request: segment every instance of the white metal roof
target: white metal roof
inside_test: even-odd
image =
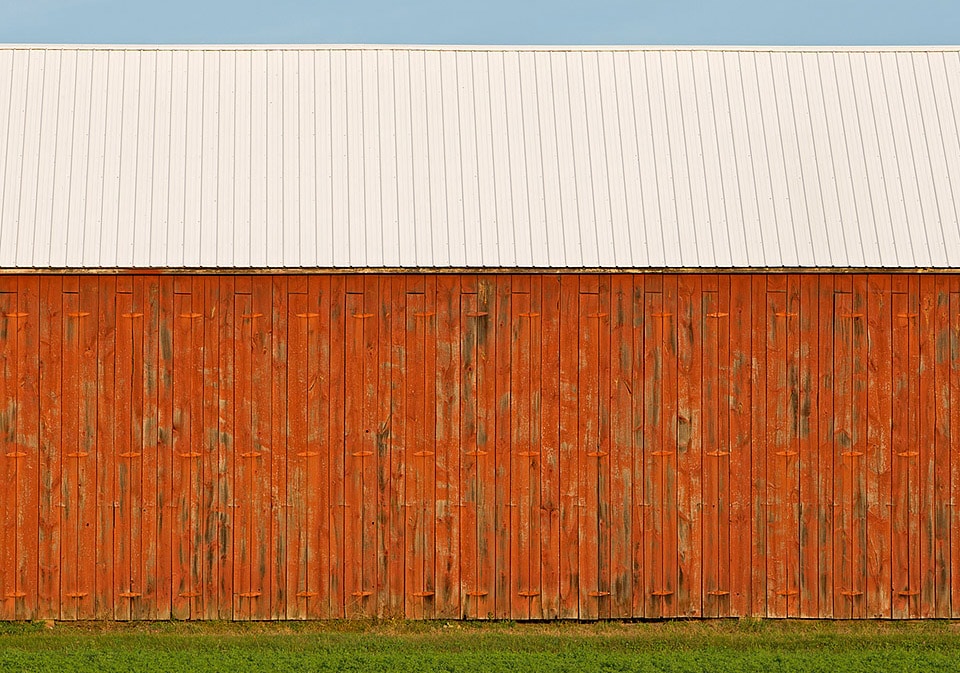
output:
[[[960,268],[960,48],[774,48],[158,47],[34,46],[0,46],[0,268],[416,268],[433,267],[554,268]]]

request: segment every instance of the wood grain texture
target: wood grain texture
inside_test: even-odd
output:
[[[0,472],[11,486],[0,501],[0,619],[222,619],[427,618],[583,619],[675,617],[946,618],[957,614],[960,555],[954,503],[960,476],[960,346],[960,279],[952,275],[883,274],[339,275],[180,276],[114,275],[0,277]]]

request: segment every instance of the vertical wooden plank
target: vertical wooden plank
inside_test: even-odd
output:
[[[580,572],[579,567],[579,522],[580,510],[578,506],[579,460],[578,448],[579,426],[578,404],[579,390],[578,367],[578,349],[580,325],[579,284],[577,276],[566,274],[560,277],[559,318],[559,382],[560,390],[558,467],[560,484],[559,511],[560,556],[559,561],[560,586],[559,591],[559,617],[566,619],[579,619]]]
[[[853,546],[852,552],[854,587],[851,604],[853,618],[866,619],[866,587],[867,565],[866,549],[867,529],[866,504],[867,491],[866,487],[867,473],[866,465],[868,425],[868,406],[867,393],[868,365],[866,305],[867,286],[865,274],[853,275],[853,284],[851,325],[853,357],[853,384],[852,435],[853,445],[850,454],[851,476],[852,536]]]
[[[960,613],[960,510],[956,505],[960,500],[960,335],[960,280],[960,276],[952,273],[949,278],[950,299],[949,304],[950,335],[949,342],[950,427],[949,444],[950,468],[950,502],[955,503],[951,509],[949,522],[950,534],[950,552],[951,618],[956,618]],[[897,455],[895,446],[892,455]]]
[[[330,606],[328,614],[333,618],[343,618],[346,602],[344,578],[345,566],[345,538],[347,510],[345,496],[345,437],[344,394],[346,322],[353,319],[345,314],[346,302],[344,275],[335,275],[331,277],[329,307],[329,345],[329,450],[330,458],[328,484],[330,499],[329,547],[330,551]]]
[[[205,443],[204,439],[203,412],[205,394],[204,375],[204,334],[205,328],[204,293],[204,279],[198,276],[191,280],[190,289],[188,331],[188,355],[185,364],[188,368],[190,381],[186,387],[190,393],[186,403],[189,409],[189,427],[188,442],[185,447],[190,459],[183,462],[190,464],[184,470],[187,484],[189,550],[188,593],[185,597],[190,619],[198,619],[204,612],[204,591],[205,585],[203,556],[204,546],[204,514],[203,509],[205,485],[204,464]]]
[[[599,294],[586,292],[581,284],[580,299],[580,338],[578,350],[579,362],[579,460],[580,464],[579,483],[579,504],[581,511],[579,530],[580,602],[580,618],[590,620],[600,617],[599,603],[606,598],[601,595],[598,563],[600,559],[599,502],[600,475],[599,466],[602,458],[599,415],[600,382],[599,378],[601,326],[607,316],[602,315]]]
[[[633,490],[633,393],[636,382],[633,375],[633,281],[630,275],[615,275],[610,280],[610,339],[609,356],[610,364],[609,445],[609,495],[607,504],[610,542],[609,618],[628,619],[633,616],[633,549],[632,540],[634,507]]]
[[[39,310],[40,289],[38,276],[21,276],[18,280],[18,303],[16,309],[18,315],[17,348],[17,385],[16,442],[13,453],[20,454],[15,457],[17,464],[18,511],[17,516],[17,567],[15,613],[18,620],[35,619],[38,607],[39,515],[39,418],[40,410],[38,356]]]
[[[913,608],[919,603],[919,588],[912,584],[910,568],[912,555],[910,517],[911,486],[910,482],[911,466],[916,464],[916,452],[911,434],[912,410],[917,407],[910,400],[911,391],[910,374],[912,347],[912,327],[915,323],[915,316],[910,316],[910,301],[907,293],[895,292],[891,294],[892,324],[892,412],[891,443],[893,450],[891,474],[891,540],[890,561],[892,580],[892,617],[896,619],[906,618],[916,613]]]
[[[789,483],[787,476],[788,464],[795,459],[789,443],[789,390],[787,384],[787,335],[789,321],[786,293],[768,287],[766,295],[765,367],[766,429],[763,450],[765,454],[765,468],[769,477],[763,497],[767,508],[765,519],[767,540],[766,548],[767,604],[767,617],[779,618],[788,616],[787,607],[791,588],[786,567],[788,554],[786,537]]]
[[[730,352],[730,459],[730,616],[744,616],[752,614],[752,542],[753,538],[752,463],[752,418],[754,404],[752,382],[753,361],[752,338],[752,284],[748,275],[738,274],[730,276],[729,296]]]
[[[142,444],[140,460],[142,502],[140,527],[141,531],[140,595],[132,604],[131,619],[156,619],[157,611],[158,555],[157,525],[158,517],[157,495],[159,388],[159,359],[160,337],[159,314],[159,282],[155,276],[147,276],[142,279],[140,321],[142,336],[142,368],[134,374],[139,377],[142,390],[142,425],[141,438]]]
[[[77,482],[78,496],[76,502],[79,533],[77,557],[78,595],[69,599],[78,605],[76,619],[93,619],[97,614],[94,596],[100,596],[101,578],[106,576],[106,563],[103,559],[98,565],[98,519],[98,477],[109,478],[109,472],[99,475],[98,432],[98,366],[100,356],[98,352],[98,297],[98,279],[94,277],[81,277],[79,283],[79,314],[77,319],[80,323],[79,400],[80,420],[76,461],[78,465]],[[107,345],[110,355],[104,357],[104,361],[112,357],[112,345]],[[103,301],[112,303],[112,295],[108,295]],[[110,607],[104,606],[105,613]]]
[[[731,364],[731,328],[730,275],[719,275],[717,279],[716,308],[716,317],[706,316],[705,325],[718,320],[716,332],[717,344],[717,441],[713,450],[718,453],[717,460],[717,553],[718,561],[716,605],[717,617],[731,617],[731,497],[733,493],[731,486],[731,409],[734,397],[732,382],[733,374]],[[707,451],[704,447],[704,457]]]
[[[751,279],[751,296],[752,364],[751,383],[752,395],[751,418],[751,505],[752,527],[751,598],[750,615],[764,617],[768,615],[767,595],[766,558],[769,552],[766,508],[767,488],[766,460],[767,422],[766,377],[767,355],[765,346],[768,316],[767,303],[767,277],[755,274]]]
[[[909,336],[907,370],[908,391],[907,402],[907,434],[909,445],[907,453],[907,542],[909,582],[908,601],[910,618],[920,618],[926,616],[928,604],[924,593],[922,523],[924,513],[922,507],[924,485],[923,480],[924,467],[923,462],[925,458],[923,424],[927,417],[924,407],[929,401],[920,397],[927,390],[920,375],[922,364],[921,337],[921,291],[919,277],[907,276],[907,309],[903,316],[906,321]]]
[[[663,528],[664,549],[663,556],[664,573],[663,590],[663,617],[674,617],[680,615],[678,601],[679,574],[678,523],[679,514],[678,487],[678,402],[679,312],[678,279],[677,275],[668,275],[663,278],[663,354],[662,363],[664,368],[662,398],[663,439],[662,480],[664,511]]]
[[[727,559],[721,542],[722,518],[725,509],[724,472],[728,466],[729,452],[721,432],[721,415],[724,411],[721,393],[721,329],[728,324],[729,313],[720,310],[719,292],[704,289],[700,298],[702,321],[702,397],[701,430],[703,463],[702,486],[703,499],[702,540],[703,617],[719,617],[729,603],[727,583],[722,575]]]
[[[99,296],[98,331],[92,354],[95,360],[88,365],[95,368],[91,378],[92,412],[90,426],[96,437],[94,450],[90,453],[95,456],[95,473],[91,474],[90,482],[95,488],[95,500],[91,509],[95,519],[95,589],[93,597],[93,615],[99,619],[115,619],[115,566],[122,563],[129,574],[129,555],[124,558],[114,558],[114,541],[117,534],[125,538],[124,545],[129,545],[128,528],[121,531],[115,530],[115,504],[117,500],[115,477],[118,453],[129,451],[129,375],[124,390],[124,408],[119,412],[127,414],[126,432],[118,451],[115,422],[117,401],[114,397],[116,357],[116,277],[101,277],[90,280],[98,284],[90,292]],[[128,341],[125,345],[124,357],[129,357],[132,336],[128,336]],[[129,527],[129,521],[123,523]]]
[[[271,546],[268,551],[270,600],[269,607],[269,619],[285,619],[288,603],[287,569],[288,541],[287,512],[288,506],[286,489],[287,481],[288,451],[287,399],[288,315],[288,276],[279,274],[271,277],[272,292],[270,337],[271,341],[271,384],[272,388],[270,422],[270,473],[268,478],[271,485],[269,501]]]
[[[511,397],[511,290],[511,277],[497,275],[494,305],[492,313],[495,324],[495,357],[496,367],[495,380],[496,402],[495,475],[494,533],[495,537],[495,573],[494,616],[500,619],[511,618],[511,600],[512,572],[517,571],[510,566],[511,554],[511,540],[515,532],[511,526],[511,410],[513,401]]]
[[[460,280],[457,276],[447,274],[437,277],[436,320],[436,376],[434,380],[436,405],[436,501],[434,513],[436,534],[436,614],[436,618],[457,618],[460,613],[460,557],[459,534],[460,498],[459,425],[460,403],[459,388],[460,352],[459,348]]]
[[[784,468],[782,473],[784,502],[787,506],[783,513],[785,565],[786,576],[784,603],[786,615],[790,617],[799,617],[800,595],[800,523],[801,501],[800,497],[801,431],[803,412],[800,334],[802,315],[800,288],[800,276],[792,274],[787,277],[786,307],[786,360],[787,426],[785,451],[790,455],[784,456]]]
[[[241,292],[241,283],[237,282],[234,303],[234,367],[235,385],[234,398],[235,420],[233,450],[234,467],[233,528],[234,553],[233,558],[233,618],[237,620],[251,620],[251,531],[253,511],[253,467],[252,400],[251,396],[253,337],[253,313],[252,298],[250,292]]]
[[[62,299],[61,327],[63,368],[61,397],[63,415],[62,419],[61,472],[60,476],[62,513],[61,518],[60,592],[57,597],[60,619],[69,620],[77,618],[79,603],[77,596],[79,592],[77,568],[79,539],[78,482],[79,460],[74,454],[79,453],[80,372],[81,340],[79,292],[63,292]],[[6,318],[4,310],[3,333],[9,334],[10,320]],[[5,542],[3,551],[7,552],[14,547]],[[0,294],[0,301],[7,297]]]
[[[541,564],[541,608],[540,619],[557,619],[560,612],[560,535],[559,498],[561,485],[559,468],[560,422],[560,390],[559,367],[560,335],[560,277],[556,275],[547,275],[542,278],[539,309],[541,330],[539,401],[540,400],[540,448]],[[632,339],[632,325],[628,325],[627,336]],[[632,300],[629,294],[626,301]]]
[[[424,596],[414,594],[423,592],[424,576],[424,528],[423,511],[424,489],[424,454],[424,440],[420,435],[423,429],[424,358],[422,336],[418,324],[426,318],[423,293],[410,293],[406,293],[406,350],[408,363],[405,394],[408,404],[405,411],[406,495],[405,503],[407,507],[405,537],[405,616],[409,619],[422,619],[424,615]]]
[[[257,620],[271,619],[273,600],[283,598],[274,594],[279,588],[273,585],[273,575],[275,543],[274,528],[275,521],[271,511],[274,504],[272,482],[274,460],[282,460],[282,451],[271,448],[273,419],[272,406],[272,383],[273,279],[269,276],[254,276],[251,282],[251,293],[252,312],[249,320],[252,330],[251,387],[252,407],[251,412],[253,445],[249,459],[253,467],[251,474],[253,481],[250,496],[252,503],[252,527],[249,542],[250,550],[251,578],[249,602],[251,618]]]
[[[477,560],[477,613],[479,618],[492,618],[496,613],[496,597],[498,577],[497,553],[498,489],[498,386],[498,364],[502,361],[497,349],[497,310],[499,298],[496,282],[491,278],[482,278],[478,283],[476,327],[477,415],[477,457],[478,461],[477,524],[478,553]]]
[[[598,545],[597,568],[597,610],[599,618],[608,619],[611,613],[611,583],[612,523],[610,518],[611,446],[610,402],[611,396],[611,306],[610,301],[611,275],[601,275],[598,282],[597,363],[598,367],[597,424],[597,511],[597,537]]]
[[[479,532],[480,502],[482,487],[479,467],[480,459],[478,442],[479,432],[478,399],[479,363],[477,358],[479,333],[482,324],[478,303],[475,283],[471,287],[464,283],[464,287],[475,291],[461,294],[460,346],[461,360],[460,385],[460,416],[461,462],[460,485],[461,494],[460,525],[461,573],[462,580],[460,617],[466,619],[477,619],[481,617],[477,609],[481,597],[479,587]]]
[[[918,422],[917,433],[919,440],[919,508],[917,512],[919,531],[918,548],[920,552],[920,618],[933,618],[936,614],[936,556],[935,511],[936,462],[935,449],[936,401],[935,370],[935,280],[933,276],[923,275],[918,278],[917,300],[919,305],[919,314],[917,319],[919,340],[918,349],[919,365],[916,371],[918,379]]]
[[[376,490],[374,517],[374,526],[376,531],[375,550],[376,578],[374,615],[379,619],[390,615],[390,600],[389,561],[391,533],[389,510],[391,506],[391,444],[392,396],[391,378],[392,374],[391,334],[392,306],[390,288],[390,277],[380,276],[369,281],[366,291],[370,297],[369,302],[377,311],[377,332],[367,338],[375,338],[373,343],[376,353],[376,373],[377,377],[375,423],[376,462],[375,466]],[[460,335],[454,334],[452,338],[458,339]]]
[[[302,620],[307,618],[307,607],[310,596],[307,558],[309,551],[307,542],[310,530],[310,523],[307,517],[308,499],[315,496],[309,491],[307,480],[308,468],[313,459],[308,453],[308,353],[311,325],[318,317],[308,313],[308,294],[290,293],[287,305],[288,316],[287,361],[287,423],[288,479],[285,490],[288,530],[286,570],[286,585],[289,589],[286,619]]]
[[[385,613],[394,619],[405,615],[405,522],[410,511],[407,506],[408,496],[405,486],[407,466],[407,436],[405,427],[408,403],[405,397],[407,369],[406,329],[407,299],[404,276],[395,275],[390,278],[387,291],[390,304],[390,372],[389,376],[390,410],[389,474],[390,496],[388,508],[389,532],[387,542],[388,555],[387,568],[389,593]]]
[[[20,490],[17,486],[18,449],[16,445],[17,415],[17,370],[19,362],[17,357],[18,335],[22,320],[18,315],[18,297],[14,278],[12,291],[0,292],[0,394],[0,472],[5,484],[14,484],[14,488],[5,488],[0,496],[2,503],[2,537],[3,547],[0,554],[0,617],[4,620],[16,619],[17,597],[17,538],[18,498]]]
[[[645,396],[647,372],[644,367],[644,336],[646,327],[645,310],[645,276],[633,274],[630,299],[632,319],[630,324],[631,332],[627,337],[631,340],[632,406],[630,415],[632,452],[631,483],[632,520],[631,524],[632,590],[631,618],[641,618],[645,616],[646,597],[645,534],[645,514],[648,510],[645,487],[646,482],[644,452],[644,446],[647,429],[645,425]]]
[[[107,496],[111,524],[115,524],[115,531],[111,542],[115,585],[110,589],[115,590],[114,609],[111,618],[125,620],[131,619],[132,593],[136,593],[133,587],[132,567],[133,563],[132,538],[133,507],[135,494],[132,482],[134,451],[132,444],[133,384],[135,360],[133,349],[135,337],[135,307],[132,293],[118,292],[115,296],[115,310],[116,328],[114,372],[112,390],[101,381],[101,394],[113,398],[109,401],[113,409],[113,425],[103,439],[102,454],[109,457],[109,468],[113,473]],[[101,330],[107,322],[101,319]]]
[[[833,444],[836,425],[834,414],[835,364],[834,359],[834,275],[824,274],[819,278],[818,323],[819,334],[818,421],[819,426],[818,469],[818,603],[819,617],[827,619],[834,616],[833,530],[835,521]]]
[[[699,617],[702,613],[702,554],[701,487],[702,459],[701,438],[702,350],[701,277],[697,274],[684,274],[678,279],[677,318],[677,472],[677,547],[678,570],[676,611],[680,616]]]
[[[373,318],[365,313],[363,293],[350,293],[345,295],[345,310],[344,407],[345,471],[344,495],[345,501],[345,548],[344,587],[347,603],[346,618],[362,618],[372,593],[367,584],[369,567],[365,564],[366,558],[364,551],[372,543],[365,527],[366,504],[364,500],[365,463],[369,463],[373,457],[369,442],[365,441],[369,434],[369,428],[364,428],[364,407],[366,403],[366,381],[368,358],[364,343],[364,323]]]
[[[197,446],[202,453],[199,463],[201,476],[198,560],[201,580],[199,614],[203,619],[217,619],[219,615],[220,558],[219,523],[220,500],[219,495],[219,455],[220,451],[219,428],[220,398],[219,383],[220,346],[219,313],[219,277],[210,275],[204,277],[199,293],[198,308],[202,315],[196,328],[201,338],[202,361],[198,362],[198,368],[202,373],[201,437]]]
[[[643,342],[644,364],[644,444],[643,448],[644,502],[644,593],[646,602],[643,618],[659,618],[663,616],[664,588],[664,490],[663,486],[664,442],[663,398],[664,358],[664,328],[667,323],[664,315],[662,296],[660,292],[647,291],[644,298],[644,337]]]
[[[865,460],[867,481],[866,506],[867,527],[866,548],[867,574],[865,592],[866,616],[870,618],[891,618],[891,571],[890,566],[891,540],[890,517],[891,506],[890,475],[891,464],[892,378],[890,278],[887,274],[868,276],[866,320],[868,350],[867,431]]]
[[[39,529],[39,567],[37,619],[56,619],[60,617],[61,547],[61,474],[62,438],[61,431],[63,414],[61,384],[64,371],[63,348],[62,277],[58,275],[47,275],[40,278],[39,329],[39,394],[40,406],[39,449],[40,456]],[[0,307],[0,329],[5,327],[5,311]],[[9,336],[0,334],[4,343]]]
[[[835,427],[833,444],[835,469],[834,494],[835,523],[834,532],[834,613],[837,618],[850,618],[853,613],[852,607],[856,590],[853,574],[852,503],[852,482],[854,458],[851,454],[853,447],[853,385],[852,284],[849,278],[837,276],[833,321],[834,329],[834,370],[835,386],[834,391]]]
[[[799,600],[798,616],[806,618],[817,618],[819,614],[819,596],[818,589],[819,571],[818,496],[817,480],[819,436],[819,368],[818,364],[819,338],[819,276],[805,273],[799,277],[799,361],[798,365],[799,407],[798,429],[799,439],[799,574],[798,578]]]
[[[423,349],[424,376],[423,380],[422,411],[418,414],[420,443],[418,460],[423,463],[423,494],[421,518],[424,523],[421,547],[423,555],[423,582],[420,590],[423,607],[423,615],[426,620],[436,618],[437,563],[436,492],[437,478],[437,445],[436,441],[437,411],[436,383],[437,375],[437,276],[428,274],[423,278],[424,300],[422,315],[417,317],[417,338]]]
[[[216,312],[218,339],[217,391],[219,396],[217,421],[218,433],[216,474],[217,478],[216,500],[218,509],[216,519],[218,581],[217,590],[218,619],[234,619],[234,595],[235,531],[238,491],[235,487],[234,479],[237,447],[236,443],[235,360],[237,356],[237,329],[235,303],[235,276],[225,275],[219,278]],[[244,497],[245,491],[239,490],[240,497]]]
[[[939,274],[934,280],[931,300],[934,306],[933,355],[935,396],[934,419],[934,464],[935,481],[933,485],[934,493],[934,577],[936,601],[935,616],[940,619],[949,618],[951,614],[951,596],[950,573],[951,560],[950,539],[950,439],[951,427],[950,404],[950,353],[949,278]]]
[[[142,611],[142,604],[145,591],[145,561],[148,555],[144,547],[145,504],[150,501],[143,488],[143,472],[148,413],[145,408],[146,390],[144,377],[145,365],[144,351],[145,347],[145,278],[137,275],[133,279],[132,310],[130,318],[118,316],[118,320],[130,320],[132,324],[132,397],[130,427],[130,457],[129,461],[131,498],[129,503],[131,552],[130,578],[131,584],[128,589],[130,605],[130,618],[135,619]]]
[[[173,569],[173,533],[175,529],[174,472],[173,443],[174,429],[173,408],[174,336],[176,325],[173,286],[173,277],[161,275],[158,279],[158,293],[157,306],[159,341],[158,356],[158,396],[157,469],[156,473],[157,493],[156,507],[157,553],[157,586],[156,595],[158,619],[169,619],[172,613]]]
[[[511,532],[509,561],[511,570],[510,599],[510,619],[529,619],[530,598],[532,589],[530,585],[530,558],[532,554],[530,512],[531,514],[530,469],[532,454],[530,431],[530,383],[531,369],[530,346],[530,294],[516,291],[512,294],[510,326],[510,381],[509,392],[511,401],[509,415],[511,446],[509,464],[510,486],[510,524]],[[515,289],[519,287],[521,278],[513,278]]]
[[[171,616],[175,619],[188,619],[191,614],[191,597],[195,590],[191,582],[191,561],[193,557],[191,526],[191,471],[195,452],[191,444],[191,428],[193,421],[191,401],[194,383],[192,349],[193,344],[192,333],[194,319],[192,307],[192,295],[176,291],[173,296],[173,344],[172,381],[173,385],[172,448],[172,523],[173,535]]]

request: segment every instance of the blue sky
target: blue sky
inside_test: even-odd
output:
[[[95,43],[398,43],[449,44],[745,44],[824,45],[960,44],[960,0],[593,0],[351,0],[331,1],[277,0],[262,2],[241,0],[0,0],[0,42]]]

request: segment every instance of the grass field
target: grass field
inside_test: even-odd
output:
[[[55,624],[0,624],[0,671],[248,671],[508,671],[515,673],[527,671],[732,671],[792,671],[841,673],[863,671],[960,671],[960,624],[947,622],[882,623],[868,622],[849,623],[745,620],[734,621],[643,623],[541,624],[429,622],[233,624],[225,623]]]

